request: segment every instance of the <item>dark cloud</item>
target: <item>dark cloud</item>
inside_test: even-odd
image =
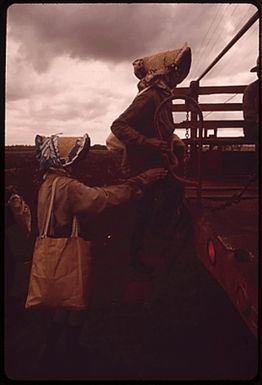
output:
[[[191,5],[180,5],[177,9],[175,4],[145,4],[47,4],[14,4],[8,10],[8,22],[10,29],[10,36],[21,42],[20,52],[22,56],[31,61],[38,72],[45,72],[53,58],[59,55],[67,54],[73,58],[102,60],[113,62],[130,61],[142,56],[162,50],[176,48],[186,41],[195,46],[197,36],[201,35],[201,29],[205,30],[206,26],[200,21],[203,16],[207,21],[214,13],[218,5],[208,4],[195,4],[193,9]],[[186,6],[188,10],[185,16]],[[199,33],[196,34],[195,27]]]
[[[191,71],[181,86],[186,86],[200,75],[256,10],[251,4],[219,3],[201,3],[189,4],[185,3],[103,4],[14,4],[8,10],[7,30],[8,28],[6,79],[7,136],[10,143],[28,143],[33,139],[36,128],[40,127],[43,132],[68,132],[75,127],[75,132],[81,132],[82,127],[88,127],[93,143],[104,143],[112,122],[131,102],[137,91],[136,86],[137,80],[132,72],[132,60],[164,50],[179,48],[186,41],[192,50],[192,62]],[[255,63],[258,50],[258,22],[246,34],[201,81],[201,85],[248,84],[255,79],[255,75],[248,72]],[[29,126],[28,132],[22,130]]]

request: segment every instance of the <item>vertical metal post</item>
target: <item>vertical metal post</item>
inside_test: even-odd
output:
[[[197,175],[196,176],[198,180],[197,195],[197,202],[200,207],[201,205],[202,181],[202,137],[203,137],[202,128],[198,127],[197,120],[197,113],[191,110],[191,120],[192,124],[191,131],[191,139],[199,139],[197,144],[191,144],[190,155],[192,162],[193,175]],[[199,91],[199,81],[191,81],[190,86],[190,96],[198,103]]]

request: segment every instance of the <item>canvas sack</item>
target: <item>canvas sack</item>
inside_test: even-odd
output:
[[[90,242],[78,236],[78,224],[75,216],[73,220],[72,231],[70,238],[52,238],[47,235],[51,216],[56,184],[58,177],[53,182],[49,208],[45,225],[41,235],[37,237],[34,249],[31,272],[30,276],[28,293],[25,308],[36,307],[49,307],[56,308],[60,307],[75,310],[79,310],[87,308],[90,288],[90,273],[91,265]]]

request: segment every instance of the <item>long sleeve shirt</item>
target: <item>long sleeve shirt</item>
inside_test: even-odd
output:
[[[118,139],[125,144],[126,148],[124,164],[127,169],[130,169],[130,175],[134,175],[153,167],[163,167],[163,160],[161,154],[156,152],[156,150],[146,147],[143,144],[145,138],[159,137],[154,124],[155,115],[158,105],[167,97],[161,90],[155,87],[151,87],[137,95],[131,104],[113,123],[111,127],[111,130]],[[159,125],[161,133],[161,139],[169,141],[171,137],[174,130],[174,124],[172,116],[171,101],[161,109],[161,113],[159,116]]]
[[[104,188],[100,187],[89,187],[67,175],[52,172],[47,174],[44,181],[41,186],[38,195],[38,206],[37,213],[39,234],[42,234],[47,215],[48,207],[51,197],[51,192],[52,184],[55,178],[59,177],[57,181],[53,206],[51,226],[47,235],[58,236],[70,236],[73,216],[84,213],[87,214],[99,214],[108,207],[112,207],[128,201],[134,199],[140,198],[143,194],[144,187],[147,183],[146,179],[140,176],[131,178],[125,183]]]

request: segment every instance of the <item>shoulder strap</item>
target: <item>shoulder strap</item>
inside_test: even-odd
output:
[[[76,216],[74,216],[73,219],[72,228],[71,237],[78,237],[79,230],[79,226],[78,221]]]
[[[51,195],[50,202],[47,214],[46,221],[41,237],[46,237],[47,235],[48,227],[49,227],[52,210],[54,199],[55,193],[55,189],[58,178],[59,177],[55,178],[52,184]]]
[[[151,86],[147,86],[147,87],[143,89],[139,92],[138,92],[137,96],[141,95],[142,94],[148,90],[149,89],[153,87]]]

